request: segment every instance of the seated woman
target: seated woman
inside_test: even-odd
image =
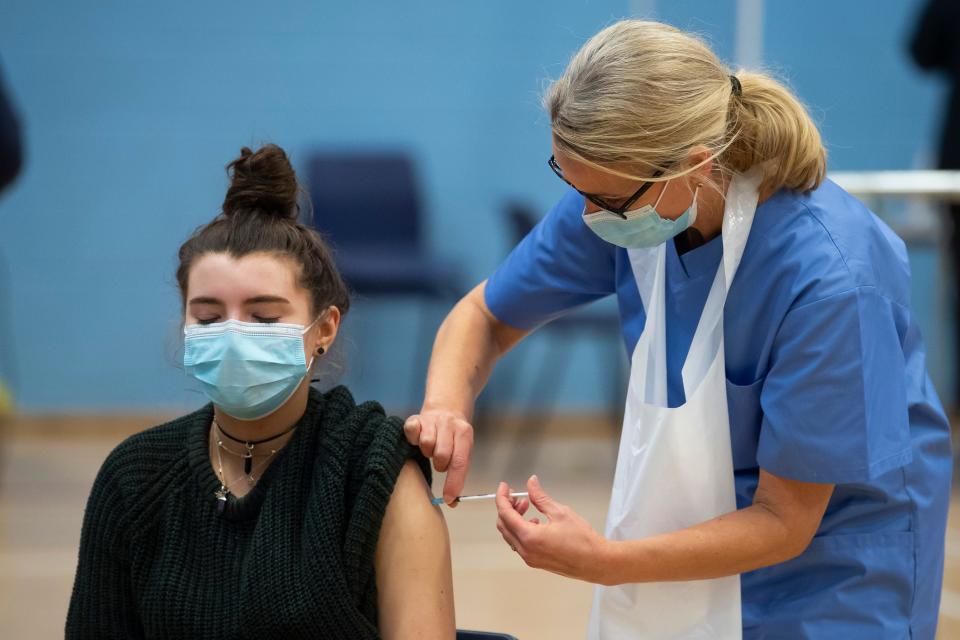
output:
[[[280,638],[284,639],[453,638],[455,633],[449,541],[442,514],[430,504],[429,465],[404,439],[402,423],[373,402],[357,405],[344,386],[322,394],[310,386],[310,374],[330,348],[349,303],[348,293],[319,234],[297,221],[299,186],[286,154],[270,144],[253,153],[248,148],[227,167],[232,179],[220,215],[197,231],[180,247],[177,277],[184,305],[185,370],[200,383],[211,403],[190,414],[127,439],[110,454],[98,474],[86,508],[76,577],[66,625],[66,638]]]

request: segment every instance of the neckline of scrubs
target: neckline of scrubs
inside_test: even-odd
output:
[[[722,257],[723,253],[722,235],[718,234],[715,238],[683,254],[678,254],[674,240],[668,241],[667,254],[668,260],[675,263],[678,269],[670,269],[671,275],[676,274],[684,281],[695,279],[705,276],[713,276]]]
[[[686,402],[681,372],[681,368],[687,357],[695,330],[698,325],[712,283],[723,256],[722,234],[709,241],[680,255],[673,241],[666,242],[665,253],[667,290],[666,294],[667,310],[666,337],[670,364],[667,369],[668,385],[668,407],[678,407]],[[678,313],[681,306],[687,309],[685,313]]]

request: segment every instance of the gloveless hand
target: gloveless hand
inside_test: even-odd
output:
[[[439,409],[429,409],[425,407],[420,413],[409,417],[405,422],[404,429],[408,442],[419,447],[424,456],[433,460],[433,467],[437,472],[447,472],[443,492],[444,502],[453,508],[458,504],[455,500],[462,492],[469,469],[471,452],[473,445],[473,428],[464,415],[449,410]]]
[[[598,584],[606,584],[605,569],[610,543],[594,530],[590,524],[567,506],[557,502],[545,492],[536,475],[528,480],[529,503],[526,499],[513,499],[509,497],[510,487],[501,481],[497,491],[496,502],[498,513],[497,528],[510,547],[517,552],[528,566],[542,569],[564,576]],[[545,522],[536,517],[528,521],[523,518],[531,502],[546,518]]]

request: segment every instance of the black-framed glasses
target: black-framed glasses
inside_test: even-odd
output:
[[[654,182],[646,182],[631,196],[621,206],[614,206],[604,200],[598,196],[584,192],[578,189],[565,177],[561,168],[555,159],[555,155],[551,155],[547,163],[558,177],[573,188],[584,197],[591,202],[602,209],[625,219],[626,213],[633,204],[648,190],[656,183]],[[653,178],[659,177],[663,172],[659,170],[652,175]]]

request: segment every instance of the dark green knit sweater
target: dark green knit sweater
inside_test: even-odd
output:
[[[429,465],[404,439],[401,420],[387,417],[377,403],[356,404],[344,386],[323,394],[311,389],[307,409],[288,445],[276,457],[252,491],[238,500],[231,495],[223,512],[218,514],[215,492],[220,486],[208,457],[208,432],[213,413],[213,405],[125,440],[106,459],[94,484],[85,513],[76,578],[66,625],[66,638],[296,639],[361,639],[378,637],[374,556],[383,515],[405,459],[415,457],[429,480]]]

